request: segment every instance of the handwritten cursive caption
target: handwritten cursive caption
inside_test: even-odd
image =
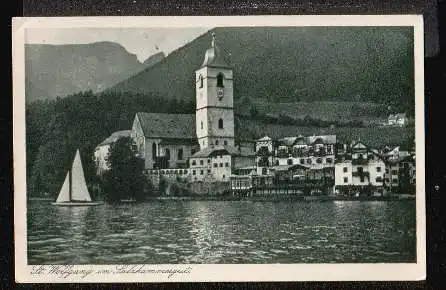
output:
[[[127,265],[105,266],[97,267],[93,269],[79,265],[35,265],[37,266],[32,266],[30,274],[33,275],[47,275],[54,276],[58,278],[67,279],[77,278],[84,279],[92,275],[109,275],[144,274],[166,275],[168,279],[176,276],[174,275],[190,274],[192,270],[192,267],[185,267],[161,268],[151,265]]]

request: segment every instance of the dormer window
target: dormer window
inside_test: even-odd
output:
[[[203,77],[201,74],[199,77],[198,83],[199,81],[199,88],[203,88]]]
[[[217,76],[217,87],[224,87],[223,83],[224,75],[221,73],[220,72]]]

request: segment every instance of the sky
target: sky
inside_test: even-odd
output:
[[[83,44],[104,41],[109,41],[119,43],[129,52],[137,55],[139,61],[142,62],[155,53],[162,50],[166,55],[196,38],[213,27],[200,27],[198,28],[105,28],[48,28],[31,28],[27,30],[25,43],[36,44]]]

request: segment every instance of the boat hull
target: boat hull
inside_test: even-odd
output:
[[[61,206],[94,206],[101,205],[104,203],[100,202],[64,202],[56,203],[58,202],[53,202],[52,205]]]

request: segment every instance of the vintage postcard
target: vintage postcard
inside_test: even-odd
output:
[[[15,269],[17,282],[152,282],[197,281],[256,281],[423,280],[426,273],[425,242],[423,20],[419,15],[314,16],[14,18],[13,23]]]

